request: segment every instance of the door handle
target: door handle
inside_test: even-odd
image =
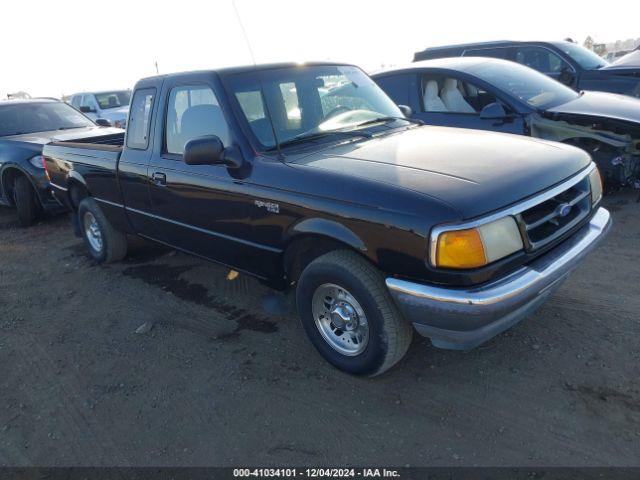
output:
[[[166,174],[165,174],[161,172],[154,172],[152,175],[152,180],[155,185],[160,186],[166,186]]]

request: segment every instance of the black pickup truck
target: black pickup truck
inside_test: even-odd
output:
[[[470,349],[515,324],[544,301],[604,236],[610,225],[609,213],[600,207],[601,187],[599,174],[588,154],[574,147],[512,135],[421,125],[404,117],[401,110],[357,66],[317,63],[255,66],[161,76],[140,80],[134,90],[126,136],[106,142],[99,137],[47,144],[43,152],[55,197],[77,213],[77,226],[96,262],[111,262],[126,256],[128,235],[138,235],[247,273],[279,289],[294,288],[301,322],[312,343],[326,360],[349,373],[374,375],[385,371],[402,358],[410,342],[414,328],[439,348]]]

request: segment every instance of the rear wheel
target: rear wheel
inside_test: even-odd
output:
[[[118,261],[125,257],[127,252],[127,243],[126,234],[112,227],[93,198],[88,197],[81,201],[78,210],[78,221],[80,228],[81,234],[87,246],[92,257],[99,263],[109,263]]]
[[[327,253],[310,263],[302,273],[296,292],[297,307],[302,324],[313,345],[326,360],[338,368],[352,374],[375,376],[389,369],[405,355],[411,341],[413,330],[411,325],[403,319],[389,294],[381,274],[374,266],[354,252],[341,250]]]
[[[18,176],[15,181],[13,187],[13,197],[17,212],[18,220],[19,224],[24,227],[27,227],[33,224],[37,216],[38,206],[35,192],[31,184],[27,178],[23,176]]]

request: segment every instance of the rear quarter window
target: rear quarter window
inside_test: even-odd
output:
[[[131,105],[127,127],[127,135],[126,146],[129,148],[146,150],[148,148],[149,142],[148,143],[151,117],[156,90],[154,89],[142,89],[135,92]]]

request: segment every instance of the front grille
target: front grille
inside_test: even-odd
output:
[[[522,212],[516,216],[525,241],[525,247],[527,251],[534,251],[544,246],[558,238],[578,224],[590,213],[590,188],[589,179],[586,175],[582,180],[560,193]]]

